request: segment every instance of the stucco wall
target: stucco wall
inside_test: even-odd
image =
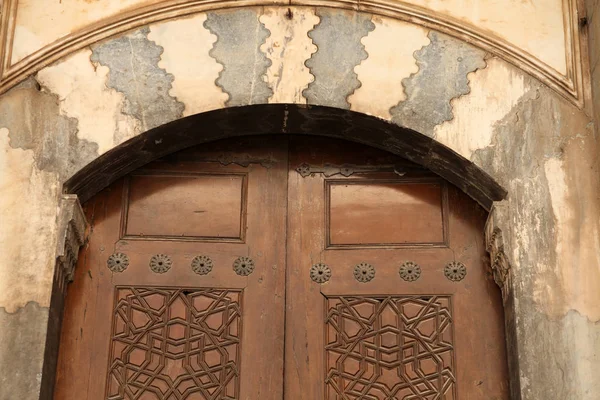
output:
[[[150,25],[95,43],[49,66],[0,97],[0,252],[7,255],[0,267],[0,317],[8,327],[45,327],[47,315],[37,310],[49,307],[56,239],[56,209],[62,183],[89,162],[132,137],[178,118],[215,109],[252,104],[281,103],[324,105],[367,113],[431,137],[473,162],[508,190],[501,227],[512,271],[507,295],[513,302],[516,330],[512,345],[516,346],[520,371],[517,387],[521,399],[596,399],[600,397],[600,303],[598,297],[600,274],[597,145],[591,118],[580,108],[509,62],[468,43],[423,26],[371,14],[312,7],[251,7],[197,14]],[[0,399],[37,397],[32,379],[40,377],[42,360],[38,345],[18,349],[0,347]],[[0,343],[20,343],[24,340],[18,328],[0,329]],[[36,334],[29,341],[38,344]]]

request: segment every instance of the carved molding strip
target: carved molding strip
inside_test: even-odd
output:
[[[58,222],[58,240],[56,254],[56,263],[55,272],[60,291],[64,293],[67,283],[72,281],[78,257],[79,251],[86,239],[86,231],[87,225],[86,218],[78,199],[77,195],[62,195],[60,200]]]
[[[339,165],[325,164],[322,166],[311,165],[307,163],[303,163],[296,168],[296,171],[303,177],[307,177],[313,174],[318,173],[322,174],[326,177],[329,177],[337,175],[341,175],[347,177],[357,173],[382,172],[393,172],[400,176],[404,176],[407,172],[402,171],[403,167],[394,165],[359,165],[347,164]]]
[[[76,51],[106,38],[152,23],[204,11],[252,6],[320,6],[366,12],[406,21],[445,33],[470,43],[506,60],[537,78],[579,107],[583,107],[583,96],[582,60],[576,0],[562,0],[564,13],[567,75],[563,75],[531,54],[479,27],[471,26],[453,18],[438,15],[430,10],[395,0],[305,0],[285,1],[248,0],[167,0],[160,3],[134,9],[96,22],[79,31],[66,36],[39,50],[13,65],[10,64],[18,0],[4,0],[0,25],[0,46],[7,42],[6,48],[0,47],[0,94],[46,66]]]
[[[505,221],[507,217],[507,205],[505,201],[494,203],[490,212],[485,228],[485,232],[486,250],[490,253],[491,268],[494,280],[501,289],[503,298],[506,299],[509,291],[511,266],[505,249],[502,231],[498,225],[499,221]]]

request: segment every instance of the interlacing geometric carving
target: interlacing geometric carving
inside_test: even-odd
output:
[[[451,296],[388,296],[374,297],[352,296],[327,297],[325,333],[326,371],[326,399],[412,400],[423,399],[431,400],[456,399],[456,376],[454,354]]]
[[[124,399],[128,400],[147,399],[167,400],[176,399],[239,399],[239,374],[241,347],[242,291],[226,289],[184,289],[140,287],[117,287],[110,352],[110,362],[107,383],[107,398],[111,400]]]
[[[421,273],[421,269],[419,265],[411,261],[407,261],[402,264],[399,269],[399,274],[402,279],[406,281],[416,281],[420,277]]]
[[[113,253],[107,260],[107,265],[110,270],[117,273],[123,272],[129,265],[129,259],[127,255],[123,253]]]
[[[456,261],[452,261],[446,265],[444,269],[444,273],[447,278],[452,281],[458,282],[465,278],[466,274],[467,274],[467,270],[464,264],[460,262]]]
[[[191,266],[192,270],[196,273],[200,275],[205,275],[212,271],[213,266],[213,262],[211,258],[207,256],[196,256],[192,261]]]
[[[312,266],[310,270],[310,276],[313,281],[317,283],[324,283],[328,281],[331,277],[331,269],[325,264],[321,263],[317,263]]]
[[[355,279],[361,283],[365,283],[371,281],[375,276],[375,269],[372,265],[368,263],[363,262],[356,265],[353,272]]]
[[[166,272],[170,269],[172,265],[172,261],[170,257],[164,254],[157,254],[152,257],[149,265],[151,270],[156,273],[161,273],[161,274]]]

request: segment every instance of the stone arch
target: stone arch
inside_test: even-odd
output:
[[[64,192],[78,195],[82,203],[114,181],[153,160],[188,147],[225,138],[248,135],[285,134],[319,135],[354,141],[394,153],[429,169],[454,184],[488,210],[494,201],[500,201],[507,195],[506,191],[485,172],[471,162],[432,138],[408,128],[404,128],[378,118],[348,110],[322,106],[302,106],[294,104],[266,104],[221,109],[194,115],[159,126],[133,138],[102,155],[83,168],[64,184]]]

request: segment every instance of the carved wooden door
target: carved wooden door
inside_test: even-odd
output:
[[[202,151],[188,150],[144,168],[99,194],[85,207],[92,229],[89,243],[81,255],[75,278],[67,295],[55,394],[56,399],[196,400],[201,399],[281,399],[283,386],[284,297],[287,157],[286,142],[269,141],[273,144],[250,149],[242,140],[221,148],[219,144],[204,146]]]
[[[55,392],[55,399],[132,399],[357,400],[508,399],[501,305],[498,290],[486,272],[482,233],[485,213],[461,192],[425,170],[388,153],[350,143],[321,138],[241,138],[200,146],[154,162],[100,193],[84,207],[93,229],[67,296]]]
[[[483,234],[485,215],[482,209],[455,188],[427,172],[388,154],[351,144],[342,145],[322,140],[292,142],[290,149],[286,310],[285,383],[286,400],[312,399],[341,400],[483,399],[488,400],[508,399],[501,302],[498,289],[486,270]]]

